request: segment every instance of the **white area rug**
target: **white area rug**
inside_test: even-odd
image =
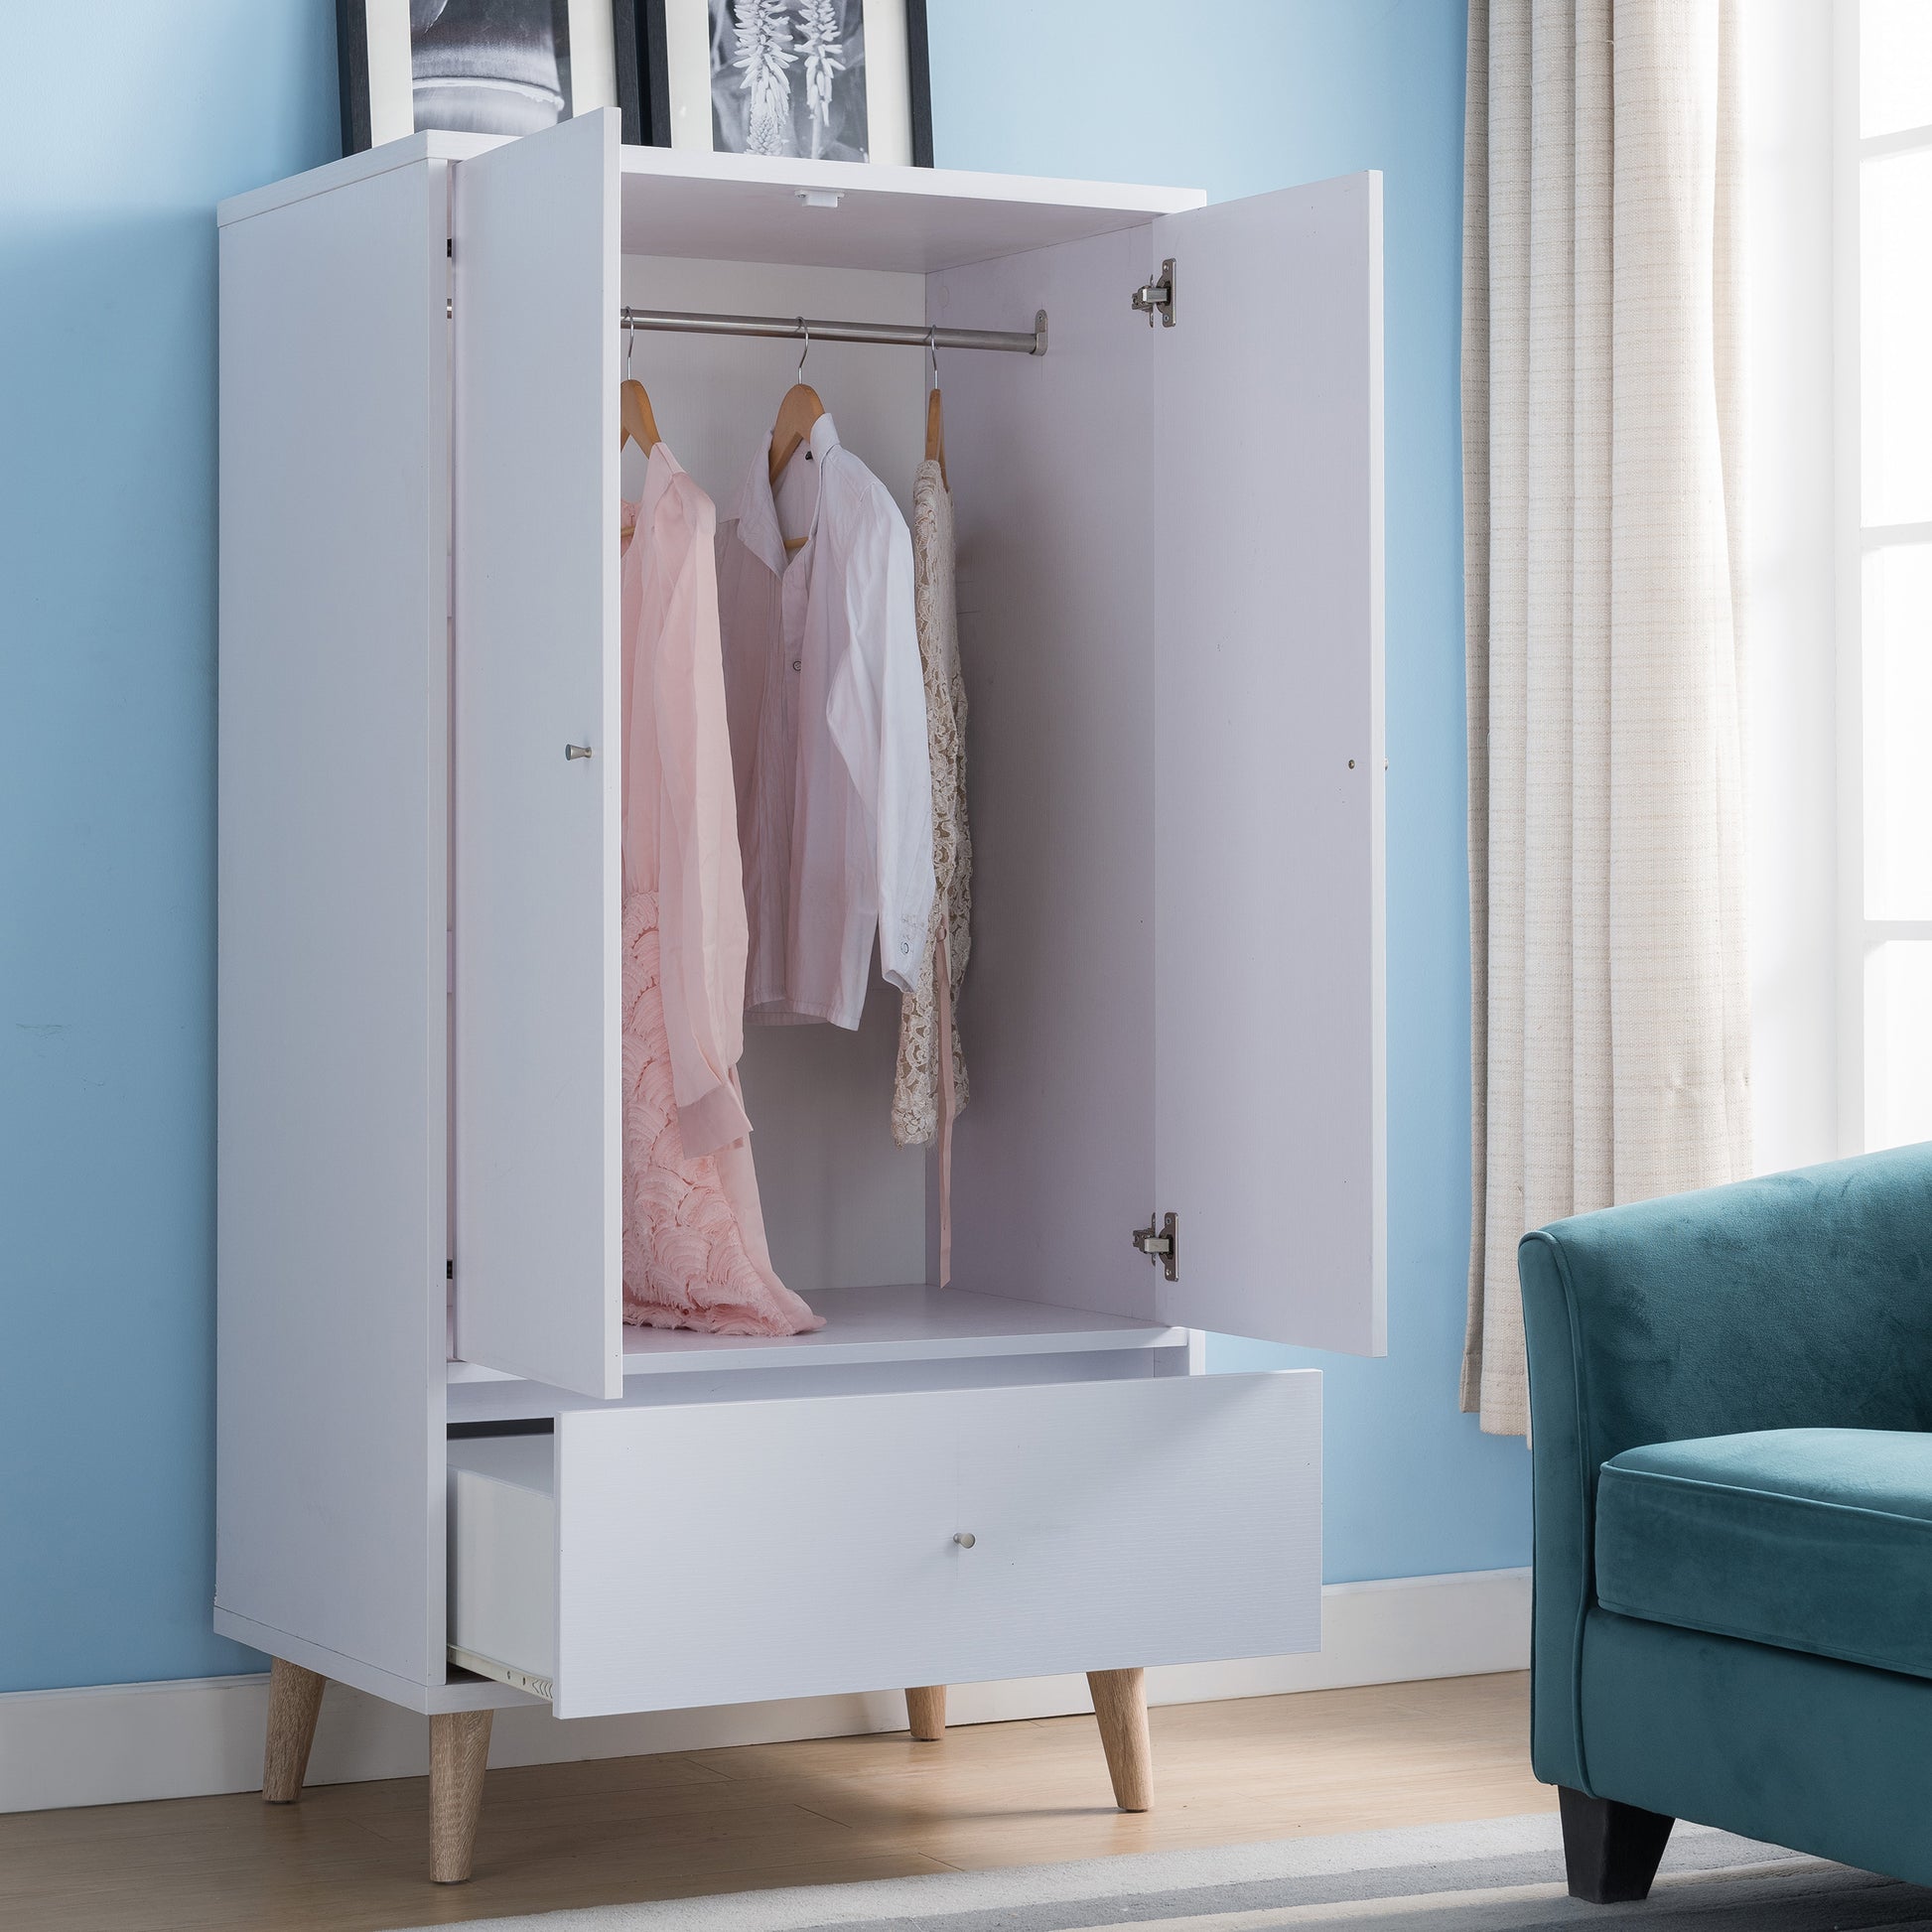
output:
[[[1631,1921],[1655,1932],[1851,1932],[1859,1928],[1921,1928],[1932,1932],[1932,1892],[1700,1827],[1678,1826],[1650,1899],[1642,1905],[1595,1908],[1566,1896],[1558,1821],[1551,1815],[858,1883],[761,1891],[465,1922],[476,1932],[826,1932],[832,1928],[885,1925],[916,1932],[1095,1932],[1132,1926],[1138,1932],[1264,1932],[1264,1928],[1346,1928],[1348,1932],[1527,1932]]]

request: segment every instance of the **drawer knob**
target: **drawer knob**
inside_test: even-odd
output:
[[[955,1544],[964,1549],[970,1549],[975,1546],[976,1538],[972,1532],[966,1531],[955,1532],[952,1539]]]

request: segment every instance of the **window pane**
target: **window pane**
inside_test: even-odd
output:
[[[1932,149],[1869,160],[1862,164],[1862,366],[1863,522],[1876,524],[1932,519]]]
[[[1891,941],[1868,952],[1865,977],[1866,1060],[1865,1108],[1866,1146],[1870,1150],[1932,1140],[1932,941]]]
[[[1868,917],[1896,919],[1932,919],[1932,545],[1886,547],[1865,555],[1863,582],[1863,649],[1864,692],[1864,771],[1865,898]]]
[[[1872,136],[1932,123],[1932,5],[1926,0],[1863,0],[1860,31],[1861,134]]]

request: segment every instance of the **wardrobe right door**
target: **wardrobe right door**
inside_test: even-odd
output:
[[[1150,277],[1172,261],[1173,326],[1155,330],[1149,366],[1155,407],[1154,676],[1154,1209],[1174,1216],[1174,1253],[1160,1264],[1157,1309],[1165,1319],[1193,1327],[1373,1355],[1385,1349],[1381,177],[1364,174],[1158,218],[1148,235]]]

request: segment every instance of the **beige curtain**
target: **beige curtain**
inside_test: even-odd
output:
[[[1465,162],[1463,399],[1473,1021],[1473,1231],[1461,1403],[1492,1434],[1527,1432],[1527,1390],[1515,1248],[1524,1231],[1575,1212],[1740,1177],[1750,1170],[1749,1045],[1742,853],[1739,64],[1739,0],[1470,0]]]

